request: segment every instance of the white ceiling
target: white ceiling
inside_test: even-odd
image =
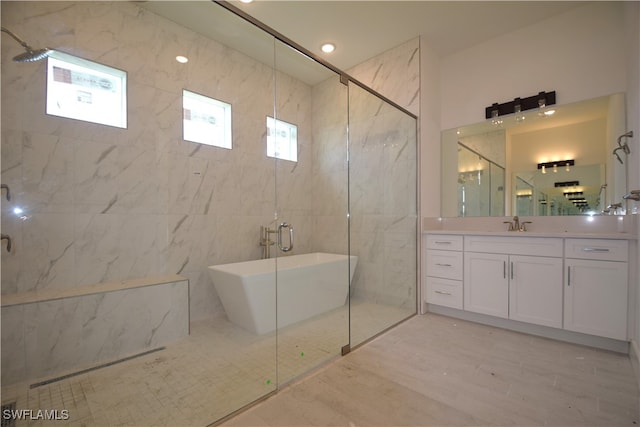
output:
[[[586,3],[581,1],[390,1],[364,0],[352,1],[330,0],[317,1],[311,0],[257,0],[249,4],[235,0],[226,2],[248,14],[310,52],[316,57],[322,58],[340,70],[348,71],[351,67],[421,35],[437,53],[443,57],[490,39],[567,11]],[[241,19],[232,19],[232,14],[221,9],[210,0],[183,1],[145,0],[134,3],[181,25],[242,52],[266,65],[273,62],[273,45],[269,35]],[[282,48],[278,53],[278,68],[312,85],[327,78],[328,70],[303,60]],[[331,55],[320,51],[321,44],[328,41],[335,43],[338,48]]]
[[[584,4],[580,1],[370,1],[303,0],[289,1],[257,0],[249,4],[233,1],[231,3],[313,53],[343,70],[347,69],[418,36],[422,35],[440,56],[446,56],[498,36],[535,23]],[[321,44],[328,41],[337,45],[336,51],[330,55],[320,52]]]

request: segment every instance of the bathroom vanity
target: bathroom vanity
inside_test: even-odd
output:
[[[451,231],[426,231],[423,235],[423,294],[424,310],[520,331],[623,352],[628,352],[630,306],[629,271],[630,233],[611,233],[594,236],[577,233],[554,233]]]

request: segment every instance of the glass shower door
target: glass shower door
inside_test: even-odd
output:
[[[349,90],[349,164],[351,255],[358,257],[358,267],[353,278],[350,292],[351,342],[352,348],[416,313],[417,263],[417,152],[416,119],[350,81]]]
[[[349,343],[348,295],[350,266],[356,268],[349,258],[347,146],[347,86],[340,82],[340,76],[326,67],[281,42],[276,42],[275,105],[273,115],[267,118],[266,154],[275,159],[275,186],[276,210],[274,226],[277,231],[275,255],[277,268],[277,299],[278,385],[285,384],[341,353],[342,348]]]

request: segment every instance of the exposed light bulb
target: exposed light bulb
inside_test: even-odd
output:
[[[542,165],[541,169],[541,173],[543,174],[546,174],[546,169],[545,165]]]

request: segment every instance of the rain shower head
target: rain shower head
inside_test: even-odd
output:
[[[1,31],[7,33],[19,43],[23,46],[26,52],[16,55],[13,59],[13,61],[18,62],[33,62],[41,60],[49,56],[54,51],[48,48],[38,49],[34,49],[21,39],[12,32],[4,27],[1,27]]]

